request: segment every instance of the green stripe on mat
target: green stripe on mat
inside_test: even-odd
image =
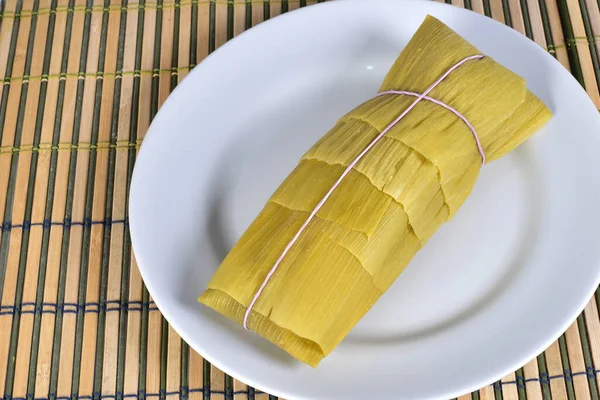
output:
[[[570,19],[569,12],[566,0],[557,0],[558,8],[566,44],[572,74],[582,85],[584,84],[583,75],[576,46],[571,44],[575,44],[575,39]]]
[[[203,400],[210,400],[211,394],[211,365],[205,358],[203,361]]]
[[[119,336],[119,356],[117,370],[117,391],[122,394],[125,386],[125,373],[126,351],[127,338],[128,334],[127,329],[129,316],[128,312],[121,314]],[[129,227],[125,225],[124,246],[123,253],[121,298],[123,302],[129,299],[131,264],[132,253],[129,232]],[[137,139],[138,117],[140,83],[140,76],[134,77],[133,80],[129,141],[134,143]],[[144,11],[138,12],[136,32],[136,43],[135,68],[140,70],[142,57],[144,16]],[[126,193],[126,204],[128,204],[129,193],[132,174],[136,157],[136,148],[129,148]],[[144,306],[141,313],[140,319],[147,318],[147,311]],[[126,218],[128,218],[128,209],[126,206],[125,213]],[[141,340],[145,340],[142,334],[140,340],[140,350],[141,348]],[[138,377],[138,389],[141,376],[141,372]],[[141,370],[141,357],[140,359],[140,372]],[[140,327],[140,332],[143,332],[142,327]],[[142,298],[141,301],[149,301]]]
[[[5,6],[6,1],[2,1],[1,3],[0,1],[0,30],[1,32],[3,21],[5,20],[2,17],[3,14],[4,16]]]
[[[209,4],[229,5],[241,7],[247,4],[263,4],[263,1],[256,1],[236,2],[232,0],[183,0],[179,5],[176,1],[163,3],[159,2],[142,2],[129,4],[128,6],[120,6],[116,5],[104,6],[60,6],[55,9],[50,8],[46,8],[35,10],[25,10],[13,12],[4,12],[0,13],[0,21],[3,19],[12,19],[17,20],[29,18],[40,15],[59,14],[88,13],[106,13],[126,12],[140,10],[154,10],[171,9],[181,7],[185,7],[193,5]],[[301,4],[303,0],[274,0],[274,2]],[[328,0],[320,0],[317,2],[324,2]]]
[[[503,400],[502,385],[500,379],[493,384],[494,394],[494,396],[495,400]]]
[[[209,21],[208,50],[209,54],[215,50],[216,46],[216,34],[215,30],[216,18],[216,8],[214,3],[209,4]]]
[[[265,0],[263,4],[263,21],[270,19],[270,0]]]
[[[182,393],[179,399],[189,398],[189,367],[190,351],[192,351],[189,346],[186,342],[182,340],[181,353],[180,376],[180,386],[182,389]]]
[[[0,302],[2,298],[7,262],[7,251],[3,251],[4,243],[6,243],[9,239],[10,232],[3,232],[0,236]],[[10,47],[7,62],[6,72],[7,76],[11,75],[15,58],[16,46],[20,23],[16,22],[12,28]],[[10,90],[4,90],[2,94],[2,99],[0,99],[0,142],[3,140],[4,126],[6,116],[7,104]],[[5,213],[2,217],[4,221],[8,221]],[[21,3],[17,3],[17,11],[22,5]],[[13,156],[11,164],[17,159]]]
[[[512,22],[512,18],[510,12],[509,0],[502,0],[504,19],[505,17],[505,23],[506,25],[511,27],[513,26]],[[499,0],[490,0],[493,1],[501,1]]]
[[[520,0],[522,16],[524,21],[525,34],[529,39],[533,40],[533,34],[530,17],[529,9],[527,4],[527,0]]]
[[[544,400],[552,400],[550,385],[545,383],[541,378],[545,376],[549,384],[547,366],[545,357],[545,353],[542,353],[537,357],[538,371],[540,379],[542,394]]]
[[[228,400],[232,400],[233,398],[233,378],[227,374],[224,375],[224,379],[225,399]]]
[[[540,13],[542,21],[546,43],[547,48],[549,53],[556,57],[555,47],[551,29],[550,24],[547,8],[544,0],[539,1],[540,9]]]
[[[233,4],[228,4],[227,7],[227,30],[226,28],[227,40],[231,40],[234,36],[234,8]],[[238,9],[240,13],[241,11],[243,11]]]
[[[190,64],[195,66],[198,62],[197,57],[197,48],[198,26],[198,6],[193,4],[192,9],[191,21],[190,40]]]
[[[526,390],[525,383],[524,385],[525,379],[524,372],[523,368],[519,368],[515,373],[516,383],[517,381],[516,387],[517,385],[518,396],[520,400],[525,400],[527,399]]]
[[[483,4],[484,12],[486,16],[491,17],[492,13],[491,12],[490,0],[483,0]]]
[[[174,14],[173,34],[173,38],[172,42],[173,44],[172,48],[171,67],[175,68],[178,66],[179,48],[180,19],[180,12],[179,8],[176,8]],[[171,74],[171,91],[177,86],[178,82],[178,76]]]
[[[252,17],[253,7],[252,3],[246,3],[245,12],[245,30],[251,29],[252,25]],[[301,6],[302,8],[302,3]]]

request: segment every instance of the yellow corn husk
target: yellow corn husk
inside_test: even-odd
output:
[[[319,211],[284,258],[250,312],[249,328],[305,363],[315,366],[334,349],[398,276],[416,253],[442,224],[453,216],[472,190],[481,168],[481,158],[470,130],[454,113],[423,99],[357,163]],[[296,168],[280,186],[219,267],[199,301],[241,324],[246,310],[269,271],[310,213],[356,156],[404,110],[414,102],[415,97],[387,94],[368,100],[347,114],[304,155]],[[526,87],[525,81],[490,58],[467,61],[428,94],[460,111],[475,128],[489,162],[511,151],[541,127],[551,116],[550,111]],[[427,17],[386,76],[380,90],[405,90],[422,93],[447,70],[462,59],[480,52],[434,17]]]

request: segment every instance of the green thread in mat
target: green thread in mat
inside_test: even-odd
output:
[[[110,78],[121,79],[127,76],[140,77],[143,75],[150,75],[153,77],[158,77],[164,73],[171,73],[172,76],[177,76],[180,71],[189,71],[197,65],[192,63],[188,66],[184,66],[161,69],[157,68],[150,70],[144,70],[136,69],[132,71],[125,71],[119,70],[113,73],[105,73],[101,71],[92,73],[78,72],[80,73],[67,73],[63,72],[58,74],[44,74],[37,76],[31,76],[27,75],[14,77],[6,76],[0,80],[5,85],[9,85],[14,82],[20,82],[24,83],[36,80],[46,81],[50,79],[55,79],[64,80],[67,78],[76,78],[80,79],[91,78],[95,78],[101,80],[105,78]],[[580,43],[593,44],[600,44],[600,35],[596,35],[592,38],[584,37],[577,37],[569,39],[563,44],[553,45],[548,45],[546,50],[552,53],[557,49],[564,48],[570,48]]]
[[[213,4],[239,6],[244,6],[247,4],[263,4],[263,1],[255,0],[236,1],[234,0],[184,0],[180,2],[158,3],[135,3],[124,6],[120,5],[96,6],[71,6],[58,6],[54,8],[43,8],[36,10],[25,10],[17,12],[6,11],[0,14],[0,19],[16,19],[29,18],[33,16],[48,15],[52,14],[81,12],[88,13],[99,13],[124,12],[142,10],[158,10],[185,7],[195,4]],[[300,0],[288,0],[288,3],[300,3]]]
[[[44,74],[37,76],[24,75],[19,77],[11,77],[7,76],[2,79],[3,85],[9,85],[13,82],[20,82],[25,83],[32,81],[39,80],[43,82],[53,79],[65,80],[67,78],[77,78],[82,80],[86,78],[95,78],[99,80],[106,78],[110,78],[121,79],[127,76],[139,77],[143,75],[150,75],[157,78],[162,73],[171,73],[171,75],[178,75],[178,71],[188,71],[196,66],[191,64],[190,66],[175,67],[168,69],[163,69],[141,70],[137,69],[133,71],[124,71],[120,70],[113,73],[106,73],[101,71],[92,73],[79,72],[77,73],[67,73],[63,72],[58,74]]]
[[[126,140],[120,140],[113,143],[109,142],[87,143],[83,142],[75,144],[67,143],[56,143],[58,144],[43,143],[36,145],[31,144],[12,147],[14,146],[8,146],[0,147],[0,154],[26,153],[33,152],[56,151],[71,151],[75,150],[80,151],[120,149],[126,149],[133,148],[138,149],[141,145],[141,140],[133,142]]]
[[[100,299],[91,294],[92,298],[88,298],[88,289],[92,284],[99,285],[97,281],[101,281],[102,265],[98,268],[91,260],[92,234],[90,226],[83,226],[81,245],[79,286],[78,305],[87,302],[96,302]],[[75,349],[73,361],[73,371],[86,371],[90,369],[82,368],[88,360],[85,356],[95,358],[98,341],[104,339],[96,330],[96,336],[92,346],[91,342],[82,340],[92,328],[86,321],[95,320],[96,329],[102,328],[100,319],[98,315],[84,317],[78,314],[76,318]],[[85,186],[85,195],[84,220],[91,220],[93,216],[96,185],[97,152],[89,152],[86,185],[81,185],[75,190],[82,190]],[[104,14],[102,18],[99,46],[95,48],[87,44],[88,51],[98,52],[98,68],[103,68],[106,58],[106,50],[108,15]],[[92,108],[91,141],[93,145],[98,142],[99,130],[101,101],[95,101]],[[82,382],[89,382],[84,374],[80,372],[72,375],[72,393],[81,393]],[[96,80],[94,90],[95,99],[101,99],[104,92],[103,80]],[[97,19],[86,13],[86,29],[90,29],[90,39],[92,36],[91,27],[93,23],[92,18]],[[104,245],[104,237],[99,240],[100,247]],[[94,367],[98,360],[94,358]],[[92,385],[95,385],[92,374]],[[100,296],[100,289],[97,294]],[[88,113],[87,118],[91,118]]]

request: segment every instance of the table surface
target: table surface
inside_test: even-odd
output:
[[[266,19],[318,1],[305,0],[167,0],[5,0],[0,7],[0,215],[2,219],[0,242],[0,392],[4,400],[190,399],[276,399],[224,374],[188,347],[162,317],[143,284],[131,249],[126,203],[136,153],[153,116],[175,86],[202,59],[233,36]],[[500,21],[528,36],[558,59],[581,83],[600,109],[600,0],[447,0],[457,6],[466,7]],[[600,397],[600,324],[597,292],[581,315],[558,341],[532,361],[494,384],[460,399],[588,399]]]

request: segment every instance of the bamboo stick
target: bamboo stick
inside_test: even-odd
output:
[[[600,342],[598,339],[600,336],[600,321],[597,304],[595,297],[593,297],[585,308],[584,312],[587,328],[590,339],[590,344],[592,359],[596,369],[600,366]],[[598,385],[598,390],[600,393],[600,385]],[[596,381],[598,376],[594,373],[596,376]]]
[[[13,34],[14,18],[4,18],[0,27],[0,49],[4,49],[0,53],[0,79],[3,81],[6,76],[8,62]],[[17,1],[6,1],[5,6],[4,13],[13,13],[16,11]],[[10,84],[10,80],[7,84],[3,82],[0,86],[0,103],[3,95],[4,88]],[[6,106],[4,104],[0,104],[1,108]],[[2,136],[0,133],[0,140]]]
[[[121,312],[107,312],[105,318],[102,378],[102,392],[111,395],[116,395],[117,385],[117,373],[119,358],[119,332],[122,314],[127,308],[137,308],[123,305],[129,299],[121,298],[122,284],[123,249],[126,240],[124,224],[113,224],[111,228],[109,263],[106,297],[109,302],[119,302],[110,307],[114,308],[121,304]],[[128,158],[129,148],[120,148],[115,150],[115,164],[112,207],[112,221],[125,221],[126,215],[126,195],[128,179]],[[128,75],[121,78],[119,107],[117,133],[117,143],[129,141],[130,133],[130,125],[134,76]],[[138,10],[129,10],[127,14],[124,41],[123,70],[135,70],[135,51],[137,40]],[[132,310],[132,314],[138,314]]]
[[[233,388],[234,394],[236,400],[248,400],[248,386],[242,382],[238,381],[239,380],[234,380],[233,384]]]
[[[39,398],[50,392],[50,367],[51,369],[56,313],[45,313],[41,315],[40,338],[36,371],[36,381],[34,397]],[[46,276],[43,292],[43,303],[50,304],[57,304],[60,266],[60,249],[55,246],[48,248],[46,263]],[[53,140],[60,85],[60,80],[49,80],[47,87],[41,137],[40,142],[49,142]],[[51,47],[52,51],[49,70],[49,74],[57,74],[61,72],[63,59],[68,57],[68,47],[65,52],[64,41],[68,16],[65,12],[56,15],[54,34]],[[46,205],[46,189],[49,183],[51,158],[52,153],[40,154],[38,161],[38,171],[36,175],[36,185],[32,219],[37,220],[39,210]],[[62,0],[57,3],[57,7],[68,6],[68,0]],[[47,236],[51,236],[56,230],[51,226]],[[55,233],[54,241],[49,239],[49,243],[58,243]],[[49,212],[52,212],[51,202]]]
[[[225,376],[223,372],[215,366],[211,366],[211,376],[210,374],[211,380],[211,400],[224,400],[225,398],[224,394],[225,388]]]
[[[228,39],[228,16],[229,8],[227,4],[219,3],[214,3],[215,23],[215,48],[218,48],[225,43]]]
[[[189,366],[189,384],[190,390],[194,391],[190,393],[189,398],[191,400],[203,400],[203,393],[197,389],[203,389],[204,365],[204,361],[200,355],[192,349],[190,349]]]
[[[20,98],[23,85],[22,82],[14,82],[10,88],[6,105],[6,114],[0,142],[2,147],[16,144],[17,132],[17,119],[19,114]],[[18,265],[18,258],[13,252],[6,261],[0,305],[14,305],[17,291]],[[17,74],[24,74],[31,20],[21,21],[16,39],[15,55],[12,61],[12,73]],[[5,157],[0,159],[0,214],[4,219],[11,169],[11,158],[17,161],[18,155],[10,158]],[[10,337],[12,329],[0,329],[0,371],[7,371],[9,356]],[[0,235],[0,247],[8,245],[2,242],[7,239],[15,245],[20,245],[20,237],[14,229],[9,235],[5,234]],[[11,326],[17,316],[9,314],[0,315],[0,326]],[[33,0],[23,0],[22,8],[33,7]],[[0,379],[0,393],[5,393],[5,379]],[[15,9],[14,4],[6,8]]]
[[[501,382],[511,382],[502,385],[502,396],[503,400],[518,400],[519,398],[517,386],[515,383],[516,381],[516,376],[514,372],[501,379]]]
[[[97,336],[100,313],[86,313],[84,319],[79,391],[80,395],[89,396],[94,392],[94,378],[96,359]],[[88,270],[85,303],[99,303],[101,298],[100,287],[102,268],[104,225],[96,224],[90,227],[89,252]],[[95,171],[89,171],[94,174],[93,183],[93,199],[91,215],[91,221],[104,221],[105,217],[108,164],[109,152],[95,152]],[[111,132],[115,79],[111,77],[103,80],[100,102],[100,106],[98,131],[96,140],[90,139],[91,143],[98,142],[106,143],[111,141]],[[108,27],[105,40],[106,45],[104,59],[104,71],[112,75],[116,70],[120,18],[120,14],[108,13]],[[111,360],[112,355],[108,355],[107,362],[116,364],[116,360]],[[111,5],[115,6],[121,3],[117,0],[111,0]],[[92,85],[93,79],[86,80],[86,84]],[[101,6],[102,2],[98,0],[97,4]],[[94,153],[89,155],[93,157]]]
[[[190,66],[191,37],[192,33],[191,27],[192,25],[192,4],[187,5],[182,5],[180,8],[180,17],[178,37],[179,42],[178,57],[178,82],[180,83],[189,72],[189,70],[184,68]]]
[[[586,91],[598,109],[600,107],[600,95],[593,66],[591,53],[588,44],[586,40],[577,40],[577,38],[586,38],[586,33],[578,0],[567,0],[567,3],[569,14],[574,36],[573,40],[579,57],[579,61],[583,76]]]
[[[575,321],[568,329],[565,334],[568,351],[569,361],[572,372],[586,371],[586,368],[582,351],[580,336],[577,325],[577,321]],[[576,398],[585,400],[590,398],[590,391],[586,374],[582,375],[573,376],[573,384],[576,396]]]
[[[124,384],[123,392],[129,394],[134,394],[138,393],[138,382],[140,371],[140,365],[139,367],[141,346],[140,342],[141,330],[141,318],[142,312],[129,312],[127,323],[127,335],[125,347]],[[140,309],[142,309],[143,293],[143,286],[141,277],[132,252],[129,282],[129,293],[128,300],[129,304],[140,304]]]
[[[72,391],[73,381],[81,377],[80,391],[92,392],[86,380],[87,368],[87,359],[83,361],[82,369],[75,365],[78,355],[78,351],[76,347],[77,329],[83,323],[88,326],[90,320],[96,320],[98,315],[94,312],[85,313],[86,306],[84,312],[80,309],[78,314],[65,314],[63,318],[61,346],[60,367],[58,379],[59,393],[67,397]],[[81,304],[80,293],[85,290],[85,272],[82,275],[82,259],[84,248],[84,226],[74,225],[70,229],[67,265],[67,278],[65,292],[65,302]],[[79,152],[77,156],[74,185],[72,216],[72,221],[85,221],[86,190],[90,155],[89,152]],[[96,80],[87,76],[84,80],[83,99],[81,105],[81,116],[78,142],[91,143],[94,104],[96,91]],[[87,46],[86,72],[95,74],[98,70],[98,62],[100,55],[100,46],[102,22],[102,15],[91,13],[89,27],[89,39]],[[95,334],[91,337],[89,326],[83,339],[84,350],[89,344],[88,340],[92,340],[95,348]],[[83,353],[85,357],[89,357],[88,353]]]
[[[545,1],[545,3],[547,10],[550,27],[556,54],[556,56],[559,61],[564,67],[570,70],[569,61],[565,44],[563,31],[557,4],[557,0]]]
[[[523,367],[525,383],[526,394],[528,399],[542,399],[542,393],[539,375],[538,363],[536,357],[532,360]]]
[[[27,246],[28,250],[24,258],[19,260],[21,249],[21,239],[15,240],[11,237],[8,260],[14,259],[20,265],[25,266],[25,276],[23,284],[21,303],[32,303],[41,305],[41,300],[38,304],[37,292],[43,229],[40,225],[30,227],[28,242],[22,243]],[[30,220],[39,221],[43,219],[45,202],[38,201],[29,213],[27,209],[27,198],[35,194],[29,192],[39,185],[30,186],[30,175],[35,166],[32,162],[32,153],[19,154],[19,160],[13,204],[12,221],[21,221]],[[32,347],[35,314],[21,314],[19,327],[15,365],[14,384],[12,395],[16,397],[27,397],[28,379]],[[38,108],[40,97],[41,81],[30,81],[27,86],[27,96],[20,143],[34,144],[38,140],[41,132],[36,125]],[[35,35],[34,39],[30,74],[41,75],[43,71],[49,23],[49,15],[40,15],[36,20]],[[39,4],[40,8],[50,7],[50,0],[42,0]],[[14,230],[10,235],[24,236],[24,230]],[[42,191],[44,180],[43,176],[38,176],[40,187],[36,188]],[[41,193],[34,198],[43,199]]]
[[[567,399],[567,392],[564,379],[560,378],[563,374],[563,370],[558,342],[555,342],[545,351],[548,374],[552,379],[550,379],[550,386],[553,397]]]

